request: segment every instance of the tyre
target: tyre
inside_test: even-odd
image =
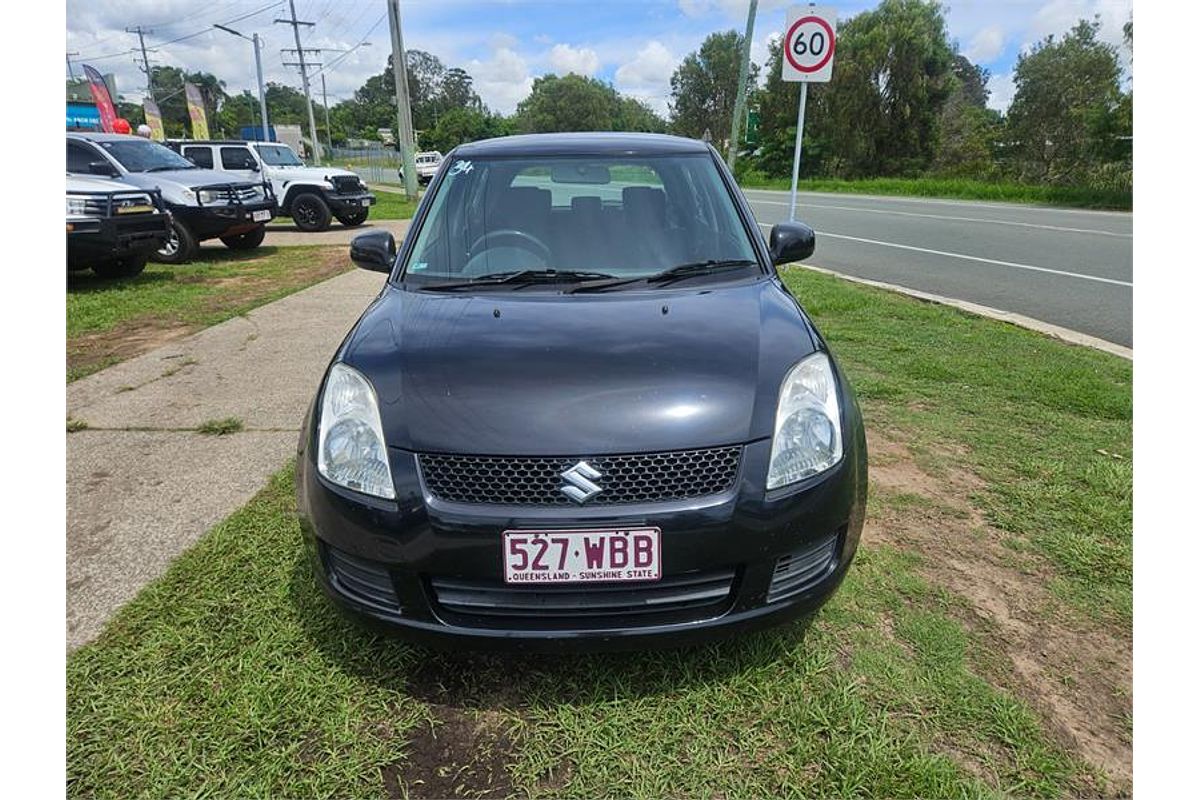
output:
[[[171,264],[181,264],[191,261],[196,255],[198,251],[198,242],[187,226],[177,219],[172,219],[169,239],[150,256],[155,262]]]
[[[100,278],[113,278],[132,277],[141,273],[144,269],[149,258],[145,255],[136,255],[94,264],[91,270]]]
[[[368,217],[369,212],[369,208],[364,208],[337,215],[337,219],[343,226],[350,227],[355,227],[364,223]]]
[[[323,199],[317,193],[305,192],[296,196],[291,203],[291,215],[298,229],[307,232],[317,232],[327,230],[330,226],[332,214],[328,206]]]
[[[230,236],[220,237],[220,241],[228,248],[234,250],[250,250],[258,247],[263,241],[265,237],[265,226],[260,226],[253,230],[242,234]]]

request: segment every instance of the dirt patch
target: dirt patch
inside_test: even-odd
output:
[[[905,443],[873,433],[869,435],[872,491],[884,496],[919,495],[926,503],[883,502],[879,511],[869,516],[863,534],[866,541],[890,544],[922,555],[922,570],[931,581],[952,591],[967,602],[966,622],[1012,665],[1010,674],[999,677],[1040,713],[1049,732],[1060,744],[1106,776],[1109,785],[1097,789],[1109,795],[1127,795],[1132,789],[1132,750],[1128,732],[1132,687],[1131,640],[1129,632],[1105,628],[1067,613],[1046,588],[1054,572],[1034,555],[1017,555],[1003,544],[1008,535],[991,527],[969,498],[987,488],[975,474],[951,467],[936,476],[919,467]]]
[[[509,796],[514,790],[506,766],[511,759],[513,745],[501,724],[500,715],[494,712],[471,713],[449,706],[432,704],[431,709],[435,718],[433,726],[422,729],[409,740],[405,760],[383,767],[383,779],[388,796],[392,798],[496,798]]]
[[[74,337],[69,341],[67,349],[68,370],[72,373],[86,374],[108,365],[131,358],[182,338],[197,330],[201,326],[192,324],[174,323],[165,320],[148,318],[135,320],[106,331]]]

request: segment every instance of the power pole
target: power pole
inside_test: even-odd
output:
[[[306,98],[307,112],[310,128],[310,134],[313,145],[314,163],[319,166],[321,162],[321,147],[317,133],[306,64],[304,57],[304,50],[300,40],[299,29],[301,25],[312,27],[316,24],[312,22],[299,21],[296,17],[295,0],[289,0],[291,19],[276,19],[275,23],[284,23],[292,26],[298,55],[298,59],[304,94]]]
[[[263,141],[270,141],[269,125],[261,59],[261,40],[256,32],[252,37],[247,37],[239,32],[228,27],[218,24],[214,24],[215,28],[253,42],[254,49],[260,106],[260,113],[262,121]]]
[[[77,56],[80,54],[77,52],[66,52],[66,61],[71,81],[73,82],[76,80],[71,59],[72,56]]]
[[[329,147],[331,154],[333,149],[332,136],[329,113],[329,108],[327,100],[325,75],[322,70],[321,75],[322,101],[324,108],[324,113]]]
[[[391,34],[393,69],[397,106],[398,124],[397,139],[401,149],[403,164],[405,190],[408,200],[417,200],[417,180],[415,162],[411,111],[405,53],[402,39],[399,0],[388,0],[389,23]]]
[[[737,91],[731,129],[731,137],[728,150],[727,161],[730,171],[734,170],[740,138],[742,119],[745,113],[746,91],[750,54],[757,4],[757,0],[750,0],[742,54],[740,62]]]
[[[131,33],[137,33],[138,37],[143,61],[143,65],[142,69],[146,75],[147,85],[146,87],[147,93],[151,100],[155,99],[153,93],[150,67],[148,62],[147,51],[144,40],[144,34],[154,32],[151,30],[145,30],[139,25],[132,27],[126,27],[125,31]]]

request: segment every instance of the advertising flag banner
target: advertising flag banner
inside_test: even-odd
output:
[[[188,82],[185,86],[185,92],[187,100],[188,110],[192,125],[192,135],[193,139],[205,140],[210,138],[208,130],[206,116],[201,93],[198,87]]]
[[[143,104],[145,119],[151,130],[151,137],[154,141],[165,142],[165,132],[160,110],[155,101],[149,98],[145,98]]]
[[[109,133],[113,132],[117,116],[115,108],[107,86],[101,74],[90,65],[83,65],[83,69],[89,83],[90,88],[100,119],[101,131]]]

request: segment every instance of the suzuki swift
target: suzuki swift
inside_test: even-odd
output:
[[[810,256],[814,231],[799,223],[776,223],[765,240],[748,204],[714,149],[699,141],[649,134],[590,133],[516,136],[462,145],[445,158],[399,249],[384,230],[361,234],[350,246],[355,264],[389,274],[382,290],[344,340],[323,377],[302,429],[296,475],[301,528],[315,575],[338,602],[423,643],[454,646],[591,649],[681,645],[784,622],[817,609],[840,584],[855,554],[863,523],[867,477],[865,436],[854,393],[823,339],[774,268]]]

